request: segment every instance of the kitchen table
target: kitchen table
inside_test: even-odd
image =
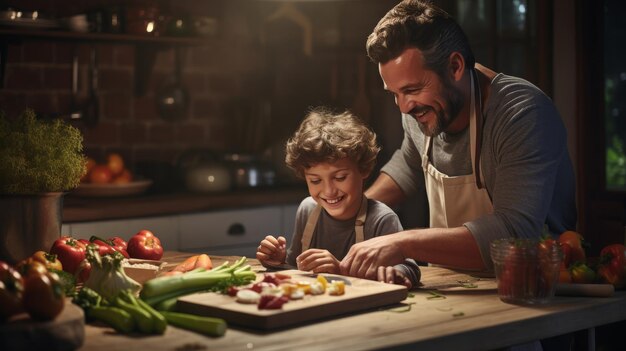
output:
[[[422,267],[422,287],[411,291],[408,298],[398,305],[360,312],[275,331],[266,332],[229,326],[225,336],[213,338],[169,326],[165,334],[157,336],[122,335],[103,325],[86,325],[85,341],[81,350],[97,351],[128,350],[133,349],[154,351],[161,350],[343,350],[403,349],[420,350],[463,350],[492,349],[582,330],[605,324],[626,320],[626,291],[618,291],[611,297],[600,298],[556,296],[550,304],[539,306],[524,306],[509,304],[500,301],[494,288],[494,282],[483,278],[479,280],[464,274],[437,267]],[[163,257],[170,268],[191,254],[169,252]],[[212,257],[215,266],[226,260],[234,262],[238,257]],[[250,260],[255,271],[260,272],[265,270],[256,260]]]

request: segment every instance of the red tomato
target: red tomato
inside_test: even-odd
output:
[[[19,272],[5,262],[0,261],[0,322],[1,322],[12,316],[21,312],[22,310],[22,297],[24,289],[23,283],[23,279]]]
[[[47,273],[40,275],[32,275],[26,278],[24,284],[25,286],[23,298],[23,304],[24,308],[32,318],[39,320],[51,320],[61,313],[63,309],[65,301],[65,297],[62,286],[56,273]]]
[[[558,241],[563,244],[568,244],[571,248],[570,257],[571,263],[580,262],[585,262],[585,252],[583,246],[584,239],[579,233],[572,231],[566,231],[559,235]]]
[[[91,170],[89,174],[89,182],[96,184],[106,184],[111,182],[113,178],[113,175],[110,169],[105,165],[95,165]]]
[[[562,268],[568,268],[571,264],[572,263],[571,256],[572,248],[569,244],[565,243],[559,243],[561,250],[563,254],[562,263]]]
[[[54,242],[50,251],[51,253],[56,254],[63,267],[63,270],[71,274],[75,274],[76,271],[80,264],[85,258],[86,251],[85,250],[85,244],[68,236],[63,236]]]
[[[44,264],[47,269],[51,269],[62,270],[62,263],[58,259],[56,254],[48,253],[44,251],[37,251],[31,256],[33,260],[37,261]]]
[[[15,267],[18,272],[25,278],[32,275],[39,275],[47,273],[48,271],[45,265],[41,262],[34,260],[32,257],[21,261]]]
[[[127,253],[133,258],[155,260],[160,260],[163,254],[163,249],[160,241],[150,230],[141,230],[131,238],[128,242]]]
[[[615,288],[619,289],[626,286],[626,247],[621,244],[612,244],[603,248],[600,253],[600,261],[598,270],[598,274],[603,281],[614,285]]]
[[[107,155],[106,160],[106,165],[110,171],[113,177],[115,177],[119,175],[123,172],[125,165],[124,166],[124,161],[122,156],[116,153],[111,153]]]

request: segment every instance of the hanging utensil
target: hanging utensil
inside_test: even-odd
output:
[[[175,72],[171,83],[165,86],[160,92],[157,97],[157,105],[161,117],[166,120],[171,121],[180,120],[185,118],[187,113],[188,99],[188,94],[181,84],[181,68],[182,54],[179,48],[175,48]]]
[[[75,48],[73,52],[72,69],[72,87],[71,94],[72,92],[71,100],[71,104],[69,118],[71,120],[82,120],[84,116],[83,110],[78,105],[77,99],[78,87],[78,57]]]
[[[90,55],[90,79],[89,98],[88,102],[84,111],[84,121],[87,126],[92,127],[96,125],[99,119],[99,103],[97,95],[98,83],[98,71],[97,48],[92,45]]]

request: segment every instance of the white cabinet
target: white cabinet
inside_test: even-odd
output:
[[[119,236],[126,240],[139,231],[145,229],[151,230],[162,242],[164,249],[193,252],[202,252],[215,255],[233,255],[251,257],[255,257],[257,247],[262,239],[267,235],[284,235],[290,241],[294,227],[297,205],[286,205],[282,206],[269,206],[254,208],[247,208],[236,210],[223,210],[181,215],[87,222],[67,223],[62,225],[62,234],[80,238],[88,239],[93,235],[108,238],[114,236]]]
[[[296,213],[299,205],[286,205],[282,207],[282,228],[281,233],[287,240],[289,246],[293,233],[295,227],[295,223]]]
[[[182,251],[198,251],[221,255],[227,254],[238,255],[244,255],[248,257],[255,257],[256,249],[262,239],[267,235],[275,235],[282,231],[282,208],[278,206],[251,209],[219,211],[197,214],[184,215],[180,217],[180,246]]]

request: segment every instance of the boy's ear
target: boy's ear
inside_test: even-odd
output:
[[[465,68],[465,62],[463,57],[460,53],[455,51],[450,54],[449,61],[449,73],[451,77],[454,81],[460,81],[463,75]]]

